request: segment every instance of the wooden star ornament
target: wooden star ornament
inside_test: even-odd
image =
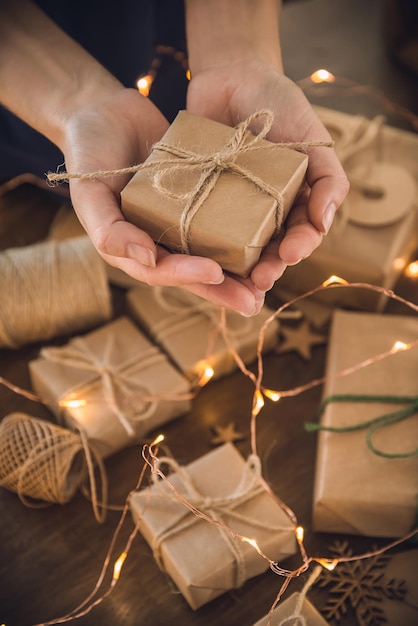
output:
[[[226,443],[231,443],[245,439],[244,435],[235,429],[235,424],[232,422],[225,426],[215,425],[214,424],[213,429],[216,434],[212,439],[211,442],[212,445],[218,445]]]
[[[312,355],[311,350],[313,346],[326,343],[327,337],[319,334],[312,331],[307,321],[303,320],[297,327],[282,327],[280,331],[283,338],[279,343],[275,351],[277,354],[281,354],[295,351],[306,361],[310,360]]]

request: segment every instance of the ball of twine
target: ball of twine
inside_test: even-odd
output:
[[[0,310],[0,347],[16,348],[31,342],[44,340],[86,329],[110,319],[112,311],[110,292],[104,262],[95,249],[87,235],[59,242],[53,241],[40,243],[25,247],[6,250],[0,254],[0,291],[2,299]]]
[[[98,464],[102,486],[102,503],[106,499],[107,483],[102,462],[89,447],[86,440],[81,433],[76,433],[52,423],[32,417],[23,413],[12,413],[3,419],[0,425],[0,486],[17,493],[22,503],[31,508],[38,508],[51,503],[64,504],[70,501],[89,476],[92,503],[95,516],[98,521],[104,521],[104,508],[100,511],[94,474],[93,457]]]

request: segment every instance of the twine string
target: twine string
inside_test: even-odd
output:
[[[128,371],[131,361],[137,364],[138,356],[133,359],[125,361],[115,366],[111,365],[111,354],[115,336],[109,333],[106,341],[103,358],[98,357],[92,350],[87,342],[81,337],[77,337],[69,345],[57,348],[51,347],[41,349],[41,356],[54,363],[79,369],[90,371],[95,374],[94,379],[88,382],[92,385],[99,378],[102,388],[105,401],[129,436],[135,436],[135,430],[131,423],[132,417],[128,417],[122,407],[120,402],[133,397],[138,398],[138,391],[140,391],[144,402],[143,410],[135,414],[135,421],[143,421],[151,415],[155,408],[155,399],[131,378]],[[90,386],[84,382],[78,386],[66,392],[65,397],[73,396],[76,389],[79,393]],[[161,359],[161,355],[153,347],[148,356]],[[142,365],[148,360],[145,352],[142,356]]]
[[[319,576],[321,572],[322,568],[320,565],[316,565],[301,591],[299,592],[297,600],[292,614],[288,616],[281,620],[278,626],[307,626],[306,620],[302,612],[303,606],[307,593],[313,585]]]
[[[0,308],[0,347],[16,348],[33,341],[47,340],[60,335],[69,334],[108,320],[111,314],[111,303],[110,292],[103,261],[94,248],[87,235],[60,242],[43,242],[20,248],[15,248],[3,251],[0,255],[0,291],[2,300]]]
[[[329,404],[335,402],[359,402],[372,403],[376,402],[400,404],[408,404],[405,408],[390,412],[372,419],[348,426],[328,426],[316,423],[308,422],[304,424],[307,431],[323,431],[341,433],[367,429],[366,438],[367,447],[376,455],[386,458],[406,458],[418,456],[418,447],[408,452],[398,453],[391,453],[382,451],[373,444],[372,439],[373,435],[376,431],[389,425],[398,423],[418,413],[418,396],[373,395],[351,394],[337,394],[330,396],[323,401],[319,409],[319,418],[323,413]]]
[[[0,485],[16,493],[24,505],[30,508],[40,508],[52,503],[64,504],[70,501],[76,490],[82,486],[88,475],[93,510],[96,520],[101,523],[105,519],[107,495],[107,478],[104,464],[93,448],[88,443],[83,433],[78,434],[54,424],[20,413],[13,413],[3,419],[0,425]],[[94,467],[98,468],[101,487],[101,505],[99,504],[97,480]]]
[[[249,181],[260,191],[272,197],[276,201],[275,220],[276,231],[280,228],[283,217],[283,198],[282,193],[236,161],[238,157],[250,151],[262,148],[282,147],[297,150],[305,150],[315,147],[331,147],[334,142],[312,141],[262,144],[273,124],[274,118],[273,112],[267,109],[256,112],[237,125],[234,133],[225,146],[218,151],[210,154],[198,154],[190,150],[161,141],[154,144],[151,152],[159,151],[170,155],[171,158],[142,163],[131,167],[111,170],[101,170],[87,174],[75,173],[50,173],[46,176],[49,182],[68,181],[72,179],[85,179],[90,180],[110,176],[135,173],[141,170],[153,169],[152,183],[156,191],[170,198],[184,203],[179,223],[180,231],[180,246],[183,253],[190,254],[189,239],[191,222],[206,200],[215,186],[221,174],[227,170]],[[170,183],[173,173],[181,174],[196,172],[200,174],[194,186],[188,191],[183,193],[174,191]],[[255,136],[249,130],[251,125],[261,118],[265,119],[261,129]],[[164,181],[168,176],[168,182]]]
[[[175,459],[168,457],[162,457],[158,459],[153,471],[153,483],[156,489],[155,495],[174,502],[179,503],[180,493],[176,491],[172,493],[163,487],[163,482],[159,478],[162,473],[161,466],[165,465],[174,472],[180,481],[185,496],[181,495],[181,503],[186,505],[180,516],[173,516],[171,522],[167,527],[154,537],[152,547],[155,559],[161,569],[164,569],[161,551],[162,544],[168,539],[186,530],[198,522],[202,518],[210,521],[215,524],[233,556],[235,564],[235,573],[234,588],[240,588],[246,579],[244,554],[240,542],[235,541],[235,536],[224,526],[223,519],[226,516],[238,521],[244,522],[258,528],[277,532],[285,528],[264,523],[257,519],[253,519],[236,510],[242,504],[265,492],[260,480],[261,476],[261,462],[258,456],[250,455],[247,460],[240,480],[233,492],[223,497],[212,497],[204,495],[196,488],[191,475],[186,467],[179,465]]]

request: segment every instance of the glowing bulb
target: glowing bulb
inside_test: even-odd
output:
[[[191,73],[189,69],[186,72],[186,76],[187,80],[191,80]]]
[[[394,353],[401,351],[408,350],[410,347],[410,345],[401,341],[396,341],[393,345],[391,352]]]
[[[263,392],[266,397],[274,402],[280,401],[281,395],[279,392],[272,390],[268,389],[264,389]]]
[[[325,287],[336,284],[344,285],[348,285],[350,283],[344,279],[340,277],[335,275],[332,275],[322,283],[322,286]]]
[[[213,369],[210,365],[205,362],[201,362],[203,363],[200,365],[199,369],[202,373],[200,375],[198,383],[199,386],[202,387],[204,386],[210,381],[214,374],[214,370]]]
[[[330,571],[333,571],[338,564],[338,559],[326,559],[318,558],[320,559],[315,559],[318,563],[326,569]]]
[[[141,95],[145,96],[146,97],[148,96],[153,82],[153,78],[151,75],[147,75],[138,79],[136,84],[137,88]]]
[[[88,402],[84,399],[74,399],[72,400],[61,400],[57,403],[60,407],[69,408],[79,408],[85,406]]]
[[[418,278],[418,260],[412,262],[407,266],[405,270],[405,274],[410,278]]]
[[[246,537],[241,537],[241,540],[249,544],[261,555],[262,555],[262,553],[255,539],[253,539]]]
[[[319,69],[317,70],[311,74],[310,78],[311,78],[312,82],[316,83],[320,83],[325,82],[331,83],[335,81],[335,76],[327,70],[325,69]]]
[[[117,580],[119,579],[121,570],[127,556],[127,552],[122,552],[121,554],[116,561],[114,565],[113,578],[113,580]]]
[[[296,538],[298,542],[302,542],[304,538],[304,528],[300,526],[298,526],[295,530]]]
[[[262,393],[258,390],[257,389],[254,396],[253,409],[253,413],[254,415],[258,415],[264,405],[264,401]]]
[[[157,445],[163,441],[165,437],[164,436],[163,434],[159,434],[153,441],[151,444],[151,446],[153,446]]]

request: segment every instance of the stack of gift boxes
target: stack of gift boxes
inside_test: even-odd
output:
[[[150,287],[138,283],[126,293],[127,314],[61,347],[45,347],[29,367],[34,390],[47,401],[61,423],[75,430],[82,429],[103,458],[139,441],[169,421],[190,411],[194,387],[206,365],[211,367],[216,378],[230,373],[237,367],[231,346],[247,364],[256,358],[259,331],[272,312],[266,306],[255,318],[244,318],[232,312],[226,312],[226,330],[230,346],[222,335],[219,308],[177,287]],[[395,340],[410,345],[418,336],[418,320],[412,317],[384,315],[385,297],[368,290],[334,293],[324,395],[325,407],[320,419],[313,510],[313,528],[318,531],[398,538],[412,529],[416,514],[418,457],[390,458],[394,454],[403,454],[418,437],[417,416],[376,428],[373,433],[352,427],[394,412],[407,397],[417,404],[418,350],[405,350],[342,378],[337,373],[391,349]],[[303,181],[308,157],[299,152],[261,140],[254,151],[244,149],[227,164],[207,170],[217,179],[187,228],[187,252],[215,257],[226,271],[246,277],[271,238],[277,235]],[[267,569],[269,564],[250,545],[194,515],[161,484],[154,484],[145,514],[143,500],[150,494],[140,491],[133,494],[130,503],[134,520],[142,519],[141,532],[154,551],[156,562],[168,572],[193,610]],[[241,484],[250,459],[243,459],[232,444],[226,444],[189,464],[173,469],[169,479],[180,495],[213,519],[233,528],[235,535],[257,538],[258,546],[273,560],[282,560],[296,551],[295,530],[280,506],[261,486],[260,476],[252,476],[251,486]],[[125,216],[173,251],[182,249],[183,200],[186,196],[189,211],[200,199],[201,188],[190,198],[187,188],[204,185],[200,170],[188,168],[178,155],[178,169],[172,168],[173,154],[165,147],[185,148],[187,155],[222,153],[222,159],[232,159],[222,151],[233,142],[234,130],[182,112],[148,160],[157,166],[136,173],[121,195]],[[392,288],[417,241],[415,205],[411,204],[393,220],[384,216],[373,225],[349,220],[336,235],[331,234],[307,261],[287,270],[276,288],[295,295],[313,288],[332,273],[349,280]],[[297,596],[278,606],[271,623],[278,624],[294,611]],[[325,623],[306,599],[300,609],[308,625]],[[276,320],[267,327],[263,351],[270,350],[278,341],[278,324]],[[265,190],[242,174],[249,172],[266,183]],[[246,131],[243,147],[255,137]],[[153,171],[164,171],[155,184]],[[340,310],[346,305],[363,312]]]

